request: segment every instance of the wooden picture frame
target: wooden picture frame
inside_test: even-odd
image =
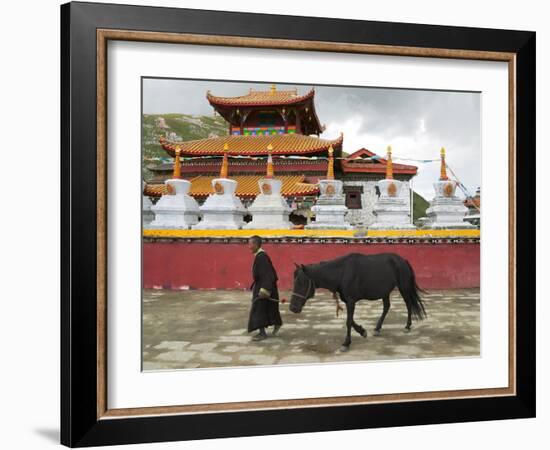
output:
[[[333,19],[85,3],[70,3],[61,6],[61,140],[62,144],[61,167],[61,275],[61,443],[71,447],[320,431],[455,422],[534,417],[535,411],[535,212],[535,33],[531,32]],[[107,230],[106,213],[107,130],[106,103],[107,44],[108,40],[118,40],[316,51],[506,61],[509,68],[509,242],[509,384],[507,388],[406,394],[213,404],[196,407],[181,405],[121,410],[109,409],[107,402],[106,317]]]

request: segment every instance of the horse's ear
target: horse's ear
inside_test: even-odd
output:
[[[300,264],[300,268],[304,270],[305,270],[305,268],[304,264]]]
[[[296,263],[294,261],[294,264],[296,268],[297,269],[301,267]]]

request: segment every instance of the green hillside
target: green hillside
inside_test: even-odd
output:
[[[143,143],[143,175],[146,180],[150,179],[152,174],[145,167],[159,164],[159,161],[152,161],[151,158],[168,158],[167,154],[162,148],[159,143],[159,138],[163,136],[171,139],[185,141],[214,137],[224,136],[228,134],[228,129],[227,122],[220,116],[198,116],[183,114],[144,114],[142,123]]]
[[[426,213],[426,210],[429,206],[429,202],[422,197],[422,196],[417,193],[413,191],[413,221],[415,221],[421,217],[425,217]]]

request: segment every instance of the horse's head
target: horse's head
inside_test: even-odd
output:
[[[296,269],[294,272],[294,284],[289,309],[295,313],[300,313],[307,300],[315,295],[315,286],[313,281],[306,272],[304,265],[296,265]]]

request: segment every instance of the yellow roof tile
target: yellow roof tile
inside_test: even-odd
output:
[[[281,135],[260,135],[256,136],[244,135],[235,135],[181,142],[172,142],[160,137],[161,146],[173,157],[177,149],[181,150],[181,155],[193,156],[202,155],[222,155],[224,151],[224,145],[228,144],[228,155],[264,155],[268,153],[267,147],[270,143],[273,147],[271,154],[308,154],[325,151],[332,145],[335,150],[340,149],[343,141],[343,134],[334,140],[322,139],[317,137],[298,134],[285,134]]]
[[[295,175],[293,176],[280,176],[275,178],[282,180],[281,194],[286,197],[291,196],[316,195],[318,192],[318,185],[312,184],[304,183],[305,175]],[[238,182],[236,193],[238,197],[254,197],[260,193],[258,181],[266,176],[264,175],[244,175],[240,176],[229,177]],[[190,180],[192,184],[189,194],[196,197],[202,197],[207,196],[213,193],[212,180],[219,177],[213,176],[199,176]],[[144,191],[145,196],[158,197],[168,193],[164,184],[147,184]]]
[[[299,95],[296,89],[292,90],[277,90],[272,87],[270,90],[264,91],[256,91],[251,89],[248,94],[240,96],[230,97],[220,97],[212,95],[209,90],[207,93],[207,98],[211,104],[235,106],[255,106],[280,105],[284,104],[286,105],[298,103],[314,96],[315,91],[312,89],[304,95]]]

